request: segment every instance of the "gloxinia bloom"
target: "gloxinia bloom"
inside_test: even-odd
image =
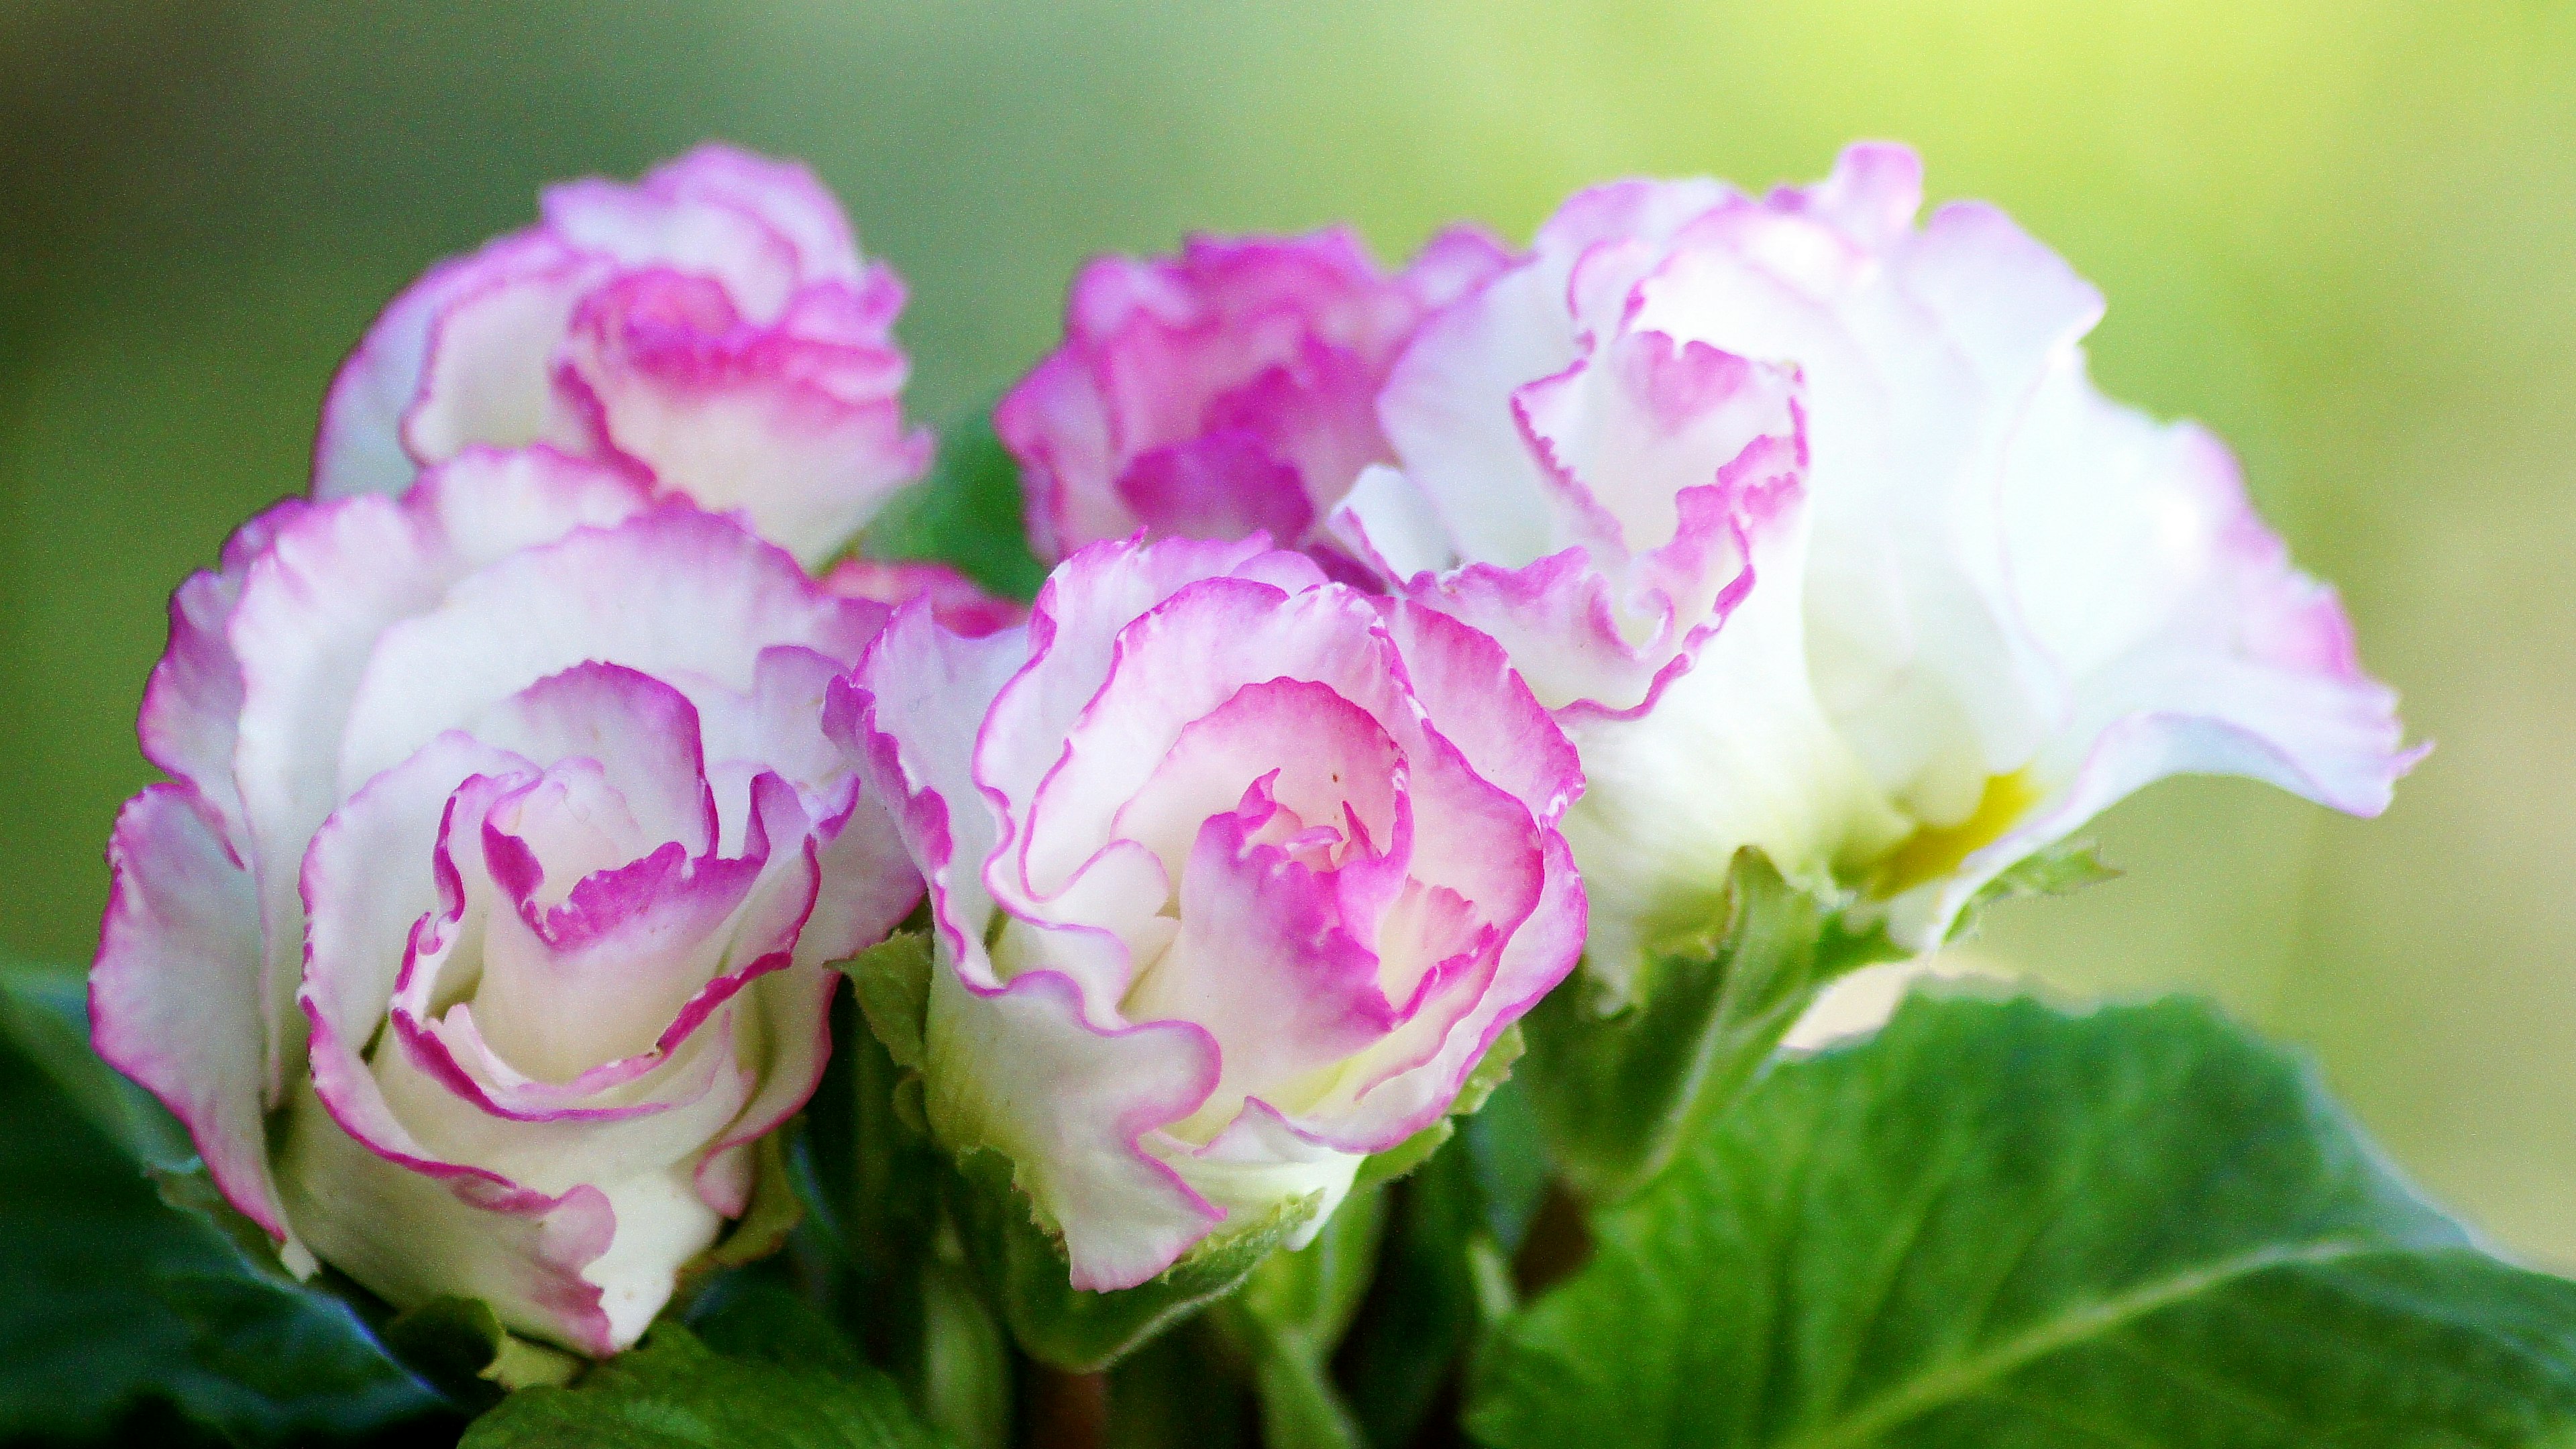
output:
[[[1386,276],[1351,232],[1336,228],[1292,238],[1193,239],[1172,259],[1099,258],[1080,272],[1068,299],[1065,342],[1002,399],[993,416],[997,434],[1021,463],[1033,552],[1050,564],[1085,545],[1134,533],[1232,540],[1262,529],[1286,545],[1305,543],[1366,466],[1390,457],[1373,405],[1386,371],[1423,316],[1508,263],[1504,250],[1479,231],[1461,227],[1441,233],[1399,275]]]
[[[1310,559],[1253,541],[1095,544],[1056,568],[1024,625],[973,640],[939,629],[926,603],[901,610],[832,703],[829,730],[862,758],[930,886],[937,954],[926,1020],[926,1107],[935,1131],[953,1150],[998,1149],[1067,1250],[1076,1287],[1111,1290],[1152,1279],[1228,1218],[1301,1211],[1309,1234],[1348,1189],[1361,1158],[1399,1143],[1443,1114],[1494,1038],[1571,969],[1582,947],[1585,902],[1557,821],[1581,785],[1573,749],[1488,639],[1436,613],[1329,583]]]
[[[786,555],[726,518],[663,502],[621,471],[535,449],[461,454],[402,496],[287,503],[248,524],[173,600],[171,640],[141,710],[144,752],[173,776],[127,804],[109,846],[114,883],[90,990],[98,1049],[185,1120],[218,1187],[305,1271],[318,1256],[402,1307],[448,1294],[484,1299],[510,1327],[596,1356],[630,1345],[673,1291],[675,1273],[748,1206],[755,1142],[803,1104],[824,1065],[831,962],[880,939],[920,895],[890,821],[819,731],[826,686],[860,656],[888,609],[827,594]]]
[[[890,335],[905,292],[889,268],[863,262],[835,199],[803,168],[708,144],[626,186],[595,178],[549,188],[542,197],[541,223],[435,267],[388,306],[332,382],[317,439],[313,493],[319,499],[404,489],[422,469],[472,446],[540,443],[614,463],[665,494],[682,494],[709,510],[742,510],[757,530],[813,566],[835,554],[890,494],[925,471],[932,439],[904,425],[899,398],[909,365]]]
[[[1591,961],[1617,987],[1641,943],[1704,923],[1734,850],[1756,844],[1793,878],[1863,888],[1904,943],[1936,945],[1980,886],[2146,782],[2181,771],[2246,774],[2359,815],[2379,812],[2408,764],[2390,691],[2362,673],[2336,596],[2300,572],[2251,509],[2229,452],[2197,426],[2160,424],[2103,398],[2088,381],[2081,341],[2102,312],[2098,294],[1991,206],[1953,203],[1917,229],[1920,163],[1900,146],[1858,145],[1823,185],[1750,199],[1713,182],[1623,182],[1577,194],[1538,233],[1531,256],[1426,324],[1384,389],[1380,414],[1402,465],[1364,477],[1333,527],[1410,598],[1491,631],[1580,744],[1590,790],[1566,823],[1596,908]]]

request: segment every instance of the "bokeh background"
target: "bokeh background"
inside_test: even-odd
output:
[[[339,0],[6,0],[0,28],[0,952],[85,963],[107,884],[99,852],[117,803],[149,778],[130,728],[170,591],[250,511],[301,486],[322,385],[379,305],[430,261],[528,220],[539,183],[588,171],[625,175],[708,136],[806,158],[842,194],[867,245],[910,279],[916,411],[937,421],[988,396],[1049,345],[1069,272],[1094,251],[1169,249],[1187,229],[1290,229],[1349,219],[1391,259],[1455,216],[1522,238],[1568,189],[1624,172],[1715,173],[1749,185],[1819,177],[1849,138],[1898,137],[1923,148],[1934,194],[1996,199],[2105,289],[2112,306],[2092,353],[2106,387],[2161,414],[2204,418],[2241,450],[2257,497],[2307,566],[2344,587],[2370,667],[2402,688],[2412,729],[2440,743],[2383,820],[2357,823],[2230,781],[2168,783],[2112,813],[2101,832],[2122,881],[2005,911],[1973,956],[2083,991],[2203,990],[2318,1057],[2339,1090],[2431,1191],[2527,1259],[2576,1268],[2576,323],[2576,4],[2547,0],[1857,0],[1809,5],[1528,0],[1097,3],[1093,0],[780,0],[776,3],[352,5]]]

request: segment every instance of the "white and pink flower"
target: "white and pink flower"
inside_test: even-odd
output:
[[[1337,228],[1289,238],[1191,239],[1174,259],[1101,258],[1083,269],[1070,290],[1064,343],[1003,398],[993,417],[998,434],[1022,465],[1033,551],[1050,564],[1089,544],[1135,533],[1231,540],[1259,531],[1290,545],[1306,544],[1364,467],[1389,458],[1374,402],[1390,364],[1426,314],[1508,263],[1505,252],[1480,231],[1462,226],[1437,235],[1402,273],[1387,276],[1352,232]]]
[[[758,531],[813,566],[835,555],[890,494],[925,471],[932,440],[903,422],[900,399],[909,364],[891,337],[905,291],[889,268],[864,262],[834,198],[803,168],[708,144],[626,186],[594,178],[547,189],[540,223],[434,268],[389,305],[332,382],[316,443],[315,497],[402,491],[423,469],[473,446],[544,444],[620,466],[664,495],[683,495],[710,510],[741,510]]]
[[[931,887],[937,956],[927,1015],[926,1101],[933,1128],[953,1149],[998,1149],[1067,1249],[1076,1287],[1125,1288],[1158,1275],[1221,1223],[1299,1211],[1309,1233],[1345,1194],[1360,1161],[1436,1121],[1495,1038],[1571,969],[1582,947],[1585,901],[1557,822],[1582,786],[1571,746],[1489,639],[1434,612],[1330,583],[1312,560],[1253,541],[1094,544],[1055,569],[1026,624],[972,640],[939,628],[927,603],[901,610],[833,703],[830,730],[862,758]]]
[[[831,962],[881,938],[920,893],[890,821],[819,729],[825,690],[878,631],[885,605],[835,596],[733,520],[655,499],[628,472],[544,450],[463,452],[403,495],[285,504],[251,523],[173,600],[171,644],[149,687],[140,723],[146,753],[174,777],[128,803],[110,846],[114,889],[90,986],[98,1050],[180,1114],[224,1196],[282,1243],[291,1264],[325,1260],[401,1306],[451,1294],[484,1299],[511,1328],[596,1355],[630,1345],[673,1291],[675,1273],[748,1206],[754,1143],[804,1103],[824,1063]]]
[[[2334,593],[2298,571],[2250,507],[2229,453],[2198,427],[2159,424],[2103,398],[2088,381],[2081,341],[2102,311],[2096,292],[1991,206],[1953,203],[1919,227],[1920,163],[1900,146],[1861,145],[1819,186],[1752,199],[1713,182],[1622,182],[1578,194],[1540,229],[1529,256],[1427,322],[1391,374],[1378,408],[1399,464],[1364,476],[1330,528],[1406,597],[1491,631],[1580,744],[1590,790],[1566,823],[1596,908],[1592,962],[1616,986],[1643,943],[1704,922],[1735,849],[1760,845],[1795,879],[1858,885],[1878,902],[1901,941],[1936,945],[1978,888],[2144,783],[2180,771],[2247,774],[2356,814],[2377,813],[2408,764],[2390,691],[2361,672]]]

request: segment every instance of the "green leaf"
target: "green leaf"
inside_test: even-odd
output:
[[[85,976],[69,968],[48,967],[0,958],[0,1034],[26,1056],[97,1130],[147,1168],[184,1169],[194,1164],[196,1152],[185,1130],[150,1094],[100,1059],[90,1047]]]
[[[1471,1395],[1469,1430],[1491,1446],[1759,1446],[1770,1449],[2305,1446],[2527,1446],[2576,1442],[2576,1285],[2493,1261],[2398,1181],[2298,1061],[2224,1023],[2210,1007],[2178,1001],[2067,1016],[2033,1002],[1913,998],[1874,1039],[1779,1068],[1644,1196],[1597,1218],[1597,1258],[1497,1336]]]
[[[574,1388],[535,1387],[515,1394],[470,1426],[460,1449],[689,1449],[935,1449],[943,1442],[911,1413],[894,1381],[862,1366],[854,1379],[814,1369],[721,1357],[680,1326],[666,1323],[653,1329],[642,1347],[599,1364]]]
[[[944,433],[930,477],[892,499],[867,530],[861,547],[869,556],[886,559],[929,559],[950,563],[992,592],[1023,600],[1031,598],[1047,572],[1028,551],[1018,464],[993,432],[988,404],[958,418]]]
[[[0,1224],[0,1435],[92,1436],[105,1432],[136,1404],[164,1401],[235,1439],[253,1442],[364,1432],[435,1409],[437,1398],[386,1355],[348,1304],[296,1284],[278,1268],[263,1234],[240,1244],[207,1219],[164,1202],[211,1190],[200,1171],[183,1171],[185,1133],[159,1106],[88,1052],[84,993],[78,974],[10,964],[0,982],[8,1039],[0,1052]],[[157,1196],[137,1152],[160,1171],[165,1191]]]
[[[1292,1198],[1264,1217],[1206,1238],[1162,1276],[1133,1288],[1098,1293],[1072,1287],[1068,1260],[1058,1242],[1039,1226],[1032,1203],[1013,1183],[1009,1159],[992,1150],[974,1150],[955,1161],[948,1200],[976,1276],[1020,1346],[1033,1357],[1075,1373],[1095,1372],[1234,1289],[1303,1225],[1318,1206],[1312,1198]]]
[[[1404,1177],[1428,1159],[1453,1137],[1459,1121],[1477,1113],[1496,1090],[1511,1079],[1513,1065],[1523,1054],[1526,1044],[1517,1022],[1500,1033],[1465,1079],[1447,1114],[1393,1147],[1369,1156],[1355,1175],[1354,1192],[1373,1188]]]
[[[1643,1188],[1666,1166],[1696,1120],[1712,1118],[1730,1107],[1820,989],[1852,968],[1904,955],[1876,929],[1861,933],[1848,927],[1838,906],[1789,885],[1757,850],[1737,855],[1728,882],[1728,920],[1716,938],[1677,944],[1656,953],[1640,976],[1634,1002],[1606,1014],[1578,980],[1550,994],[1522,1020],[1529,1047],[1522,1068],[1552,1155],[1576,1191],[1594,1202],[1616,1201]]]

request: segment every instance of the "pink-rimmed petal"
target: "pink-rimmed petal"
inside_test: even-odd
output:
[[[656,676],[695,674],[739,691],[750,686],[759,648],[799,644],[838,659],[854,659],[884,618],[881,606],[825,595],[787,555],[718,516],[666,505],[616,528],[579,530],[553,543],[527,548],[453,585],[434,606],[381,629],[350,705],[340,747],[342,778],[364,780],[449,723],[469,717],[552,673],[592,660],[622,664]]]
[[[478,740],[545,766],[572,759],[592,759],[602,767],[602,778],[647,840],[676,840],[692,855],[712,849],[716,828],[716,804],[707,790],[698,711],[680,690],[646,674],[619,665],[586,662],[541,679],[479,716],[465,730]]]
[[[848,341],[823,332],[747,323],[722,287],[704,278],[648,270],[622,277],[590,294],[572,323],[561,376],[580,398],[607,446],[649,468],[661,488],[682,492],[710,510],[740,509],[764,535],[784,543],[810,566],[833,556],[887,497],[927,469],[933,443],[928,431],[905,427],[899,400],[907,369],[903,355],[882,341]],[[875,304],[852,294],[831,312],[836,317],[892,311],[900,306],[900,285],[880,268],[861,284],[894,300]]]
[[[1074,1287],[1101,1292],[1138,1285],[1164,1271],[1225,1215],[1140,1144],[1147,1135],[1190,1115],[1216,1087],[1218,1048],[1202,1029],[1182,1022],[1113,1027],[1090,1019],[1076,984],[1056,972],[1029,971],[1000,986],[976,986],[945,968],[934,975],[928,1022],[927,1110],[942,1139],[959,1147],[990,1147],[1010,1157],[1018,1185],[1062,1232]]]
[[[1353,1055],[1386,1035],[1397,1024],[1397,1010],[1379,990],[1379,958],[1344,928],[1332,881],[1271,846],[1253,843],[1241,818],[1221,813],[1201,826],[1179,885],[1180,930],[1169,947],[1129,991],[1121,1010],[1130,1020],[1188,1022],[1208,1032],[1219,1051],[1219,1079],[1199,1111],[1212,1117],[1210,1129],[1231,1119],[1245,1095],[1269,1091]]]
[[[214,1180],[229,1201],[279,1240],[289,1233],[269,1172],[263,1110],[267,1028],[258,988],[263,956],[253,882],[224,840],[214,813],[186,784],[147,787],[121,810],[109,844],[110,896],[89,989],[94,1045],[102,1058],[149,1089],[186,1124]]]
[[[144,757],[160,769],[190,784],[220,817],[227,839],[247,839],[240,794],[232,775],[243,697],[242,670],[226,631],[252,565],[312,505],[291,498],[271,507],[238,529],[224,545],[217,569],[192,574],[170,598],[168,646],[151,673],[139,714],[138,733]]]
[[[281,1159],[299,1232],[324,1259],[394,1303],[417,1304],[450,1294],[482,1299],[514,1330],[605,1357],[632,1342],[661,1304],[634,1302],[613,1318],[602,1286],[585,1275],[599,1265],[617,1236],[618,1215],[607,1193],[588,1184],[551,1196],[472,1170],[394,1159],[345,1129],[307,1083],[289,1100]]]

